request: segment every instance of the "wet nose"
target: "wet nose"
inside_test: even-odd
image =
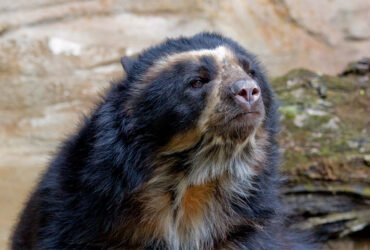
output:
[[[255,103],[260,97],[261,93],[261,91],[259,87],[254,80],[239,80],[232,84],[231,88],[232,92],[235,96],[235,97],[241,101],[249,103],[251,105]]]

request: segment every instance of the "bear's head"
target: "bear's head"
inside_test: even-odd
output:
[[[256,131],[262,127],[271,106],[272,95],[264,74],[254,56],[245,50],[234,41],[216,34],[202,33],[189,38],[170,39],[163,43],[142,52],[136,59],[124,58],[122,62],[127,74],[124,107],[126,113],[130,118],[130,127],[133,134],[144,136],[148,136],[170,152],[176,152],[194,147],[204,137],[211,138],[221,144],[225,143],[242,144],[255,136]]]
[[[275,143],[275,135],[277,131],[277,115],[273,94],[261,67],[255,57],[231,39],[212,33],[201,33],[188,38],[169,39],[163,43],[145,50],[135,58],[123,58],[122,63],[127,75],[123,82],[119,85],[118,98],[120,102],[119,110],[124,114],[124,124],[122,125],[126,141],[134,144],[136,148],[146,148],[146,154],[150,154],[149,159],[144,165],[155,164],[149,169],[157,169],[160,165],[163,173],[163,168],[179,171],[192,172],[191,183],[203,183],[209,179],[228,173],[241,179],[256,174],[262,167],[268,152],[276,152],[272,148]]]

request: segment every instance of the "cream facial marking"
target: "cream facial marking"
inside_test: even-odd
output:
[[[149,83],[159,75],[162,71],[166,69],[171,68],[171,66],[175,64],[183,61],[188,60],[198,61],[200,57],[207,56],[212,56],[220,66],[229,60],[235,60],[234,56],[230,49],[224,46],[220,46],[214,49],[209,49],[195,50],[178,53],[172,54],[165,57],[154,63],[154,66],[150,68],[146,74],[144,75],[142,80]]]

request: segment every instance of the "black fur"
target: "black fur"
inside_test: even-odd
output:
[[[143,87],[143,79],[147,70],[166,55],[200,49],[211,49],[227,44],[242,61],[246,61],[248,69],[252,68],[254,76],[260,84],[267,116],[262,126],[268,133],[267,165],[254,180],[257,188],[245,202],[232,204],[235,212],[247,220],[263,226],[263,228],[255,228],[249,224],[235,228],[228,233],[227,239],[215,239],[215,246],[223,247],[224,241],[233,242],[238,249],[312,249],[294,240],[295,236],[283,227],[282,210],[278,197],[278,178],[277,167],[279,163],[278,147],[275,137],[278,130],[278,119],[274,97],[266,78],[255,57],[232,40],[216,34],[202,33],[189,38],[172,39],[141,53],[138,58],[126,65],[127,77],[113,86],[102,102],[97,107],[90,118],[86,119],[79,132],[65,142],[45,173],[25,208],[12,237],[12,249],[130,249],[125,240],[114,236],[119,233],[121,223],[126,217],[139,216],[139,209],[130,194],[149,178],[155,168],[153,159],[163,145],[180,131],[184,131],[194,126],[205,104],[207,87],[194,91],[187,87],[194,75],[204,72],[204,78],[213,79],[217,70],[212,58],[205,57],[198,63],[187,61],[179,63],[159,76],[147,87]],[[166,243],[159,239],[155,242],[144,242],[138,249],[167,249]],[[179,162],[176,171],[183,171],[188,166]]]

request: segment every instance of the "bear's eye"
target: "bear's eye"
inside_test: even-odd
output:
[[[254,78],[256,75],[256,71],[252,68],[252,64],[249,60],[243,59],[242,58],[240,62],[241,64],[241,65],[244,70],[250,77]]]
[[[248,73],[253,79],[256,75],[256,71],[254,69],[250,69],[248,72]]]
[[[193,88],[199,88],[204,87],[202,86],[208,82],[208,80],[207,79],[203,79],[197,78],[199,79],[194,79],[190,81],[190,86]]]

